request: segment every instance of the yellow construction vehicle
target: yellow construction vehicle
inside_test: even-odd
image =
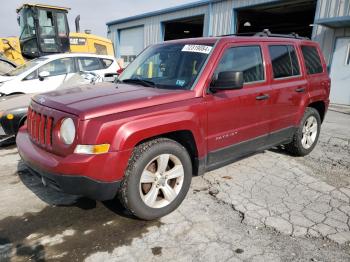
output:
[[[20,27],[20,34],[19,38],[14,37],[6,38],[0,38],[0,60],[7,60],[19,65],[23,64],[27,60],[50,54],[70,52],[90,53],[110,55],[114,55],[113,43],[109,39],[86,33],[80,33],[79,23],[80,15],[76,19],[76,32],[70,33],[67,16],[70,8],[61,7],[37,4],[25,4],[17,9],[18,19],[18,23]]]

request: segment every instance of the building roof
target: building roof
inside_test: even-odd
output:
[[[207,5],[212,2],[217,2],[221,0],[201,0],[203,1],[198,1],[181,5],[176,6],[168,8],[150,12],[133,16],[128,17],[110,21],[105,24],[108,26],[112,26],[110,25],[117,24],[127,22],[139,19],[147,18],[153,16],[164,14],[187,9],[200,6]]]

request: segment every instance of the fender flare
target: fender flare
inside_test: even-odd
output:
[[[199,128],[200,126],[200,120],[196,118],[196,115],[191,112],[176,112],[176,113],[154,116],[146,118],[138,119],[134,121],[126,123],[117,130],[112,143],[112,149],[119,151],[125,151],[132,150],[136,145],[145,140],[164,135],[170,133],[180,131],[190,131],[193,135],[199,156],[205,156],[205,147],[204,130]]]

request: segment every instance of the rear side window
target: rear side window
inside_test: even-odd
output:
[[[111,66],[111,65],[113,62],[113,60],[109,59],[100,59],[101,62],[103,67],[105,68],[103,69],[106,69]]]
[[[320,57],[316,47],[310,46],[302,46],[301,48],[305,63],[306,68],[307,70],[307,74],[315,74],[322,73],[323,71],[323,69]]]
[[[275,79],[301,75],[300,74],[300,68],[298,60],[295,49],[293,46],[289,45],[275,45],[273,46],[269,46],[269,51],[272,63],[273,70],[273,74]]]
[[[78,60],[79,70],[82,71],[88,71],[101,70],[102,68],[102,64],[101,66],[100,61],[98,58],[92,57],[79,57]]]
[[[242,47],[235,47],[227,49],[224,54],[215,72],[216,77],[220,72],[231,71],[239,71],[243,72],[244,80],[245,83],[260,81],[265,80],[264,73],[264,69],[262,55],[260,46],[246,46]]]

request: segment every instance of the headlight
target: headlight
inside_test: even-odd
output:
[[[66,145],[70,145],[73,143],[76,133],[76,131],[74,123],[72,119],[70,118],[66,118],[62,121],[60,129],[60,137],[64,144],[65,143]]]

